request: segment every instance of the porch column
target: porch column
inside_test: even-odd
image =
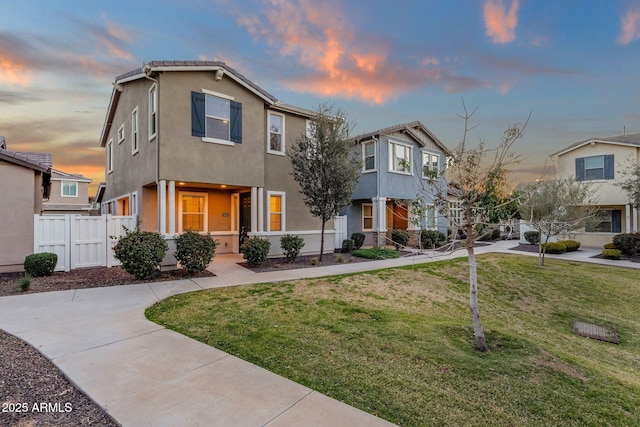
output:
[[[258,209],[258,232],[263,232],[264,230],[264,190],[261,186],[258,189],[258,202],[259,200]],[[267,203],[269,202],[268,200]]]
[[[639,231],[638,226],[638,213],[639,211],[637,206],[634,206],[633,209],[633,230],[634,232],[638,232]]]
[[[625,205],[625,230],[626,234],[631,232],[631,227],[632,223],[631,222],[631,207],[629,204]]]
[[[176,234],[176,217],[175,194],[175,181],[169,181],[168,194],[168,204],[169,226],[169,234],[172,235]]]
[[[386,245],[386,202],[387,198],[383,197],[372,197],[373,209],[373,216],[375,238],[375,245],[379,247],[382,246],[382,247]]]
[[[166,234],[167,229],[166,218],[167,209],[166,198],[166,180],[160,180],[158,184],[158,230],[160,234]]]
[[[252,187],[251,192],[251,232],[258,232],[257,224],[258,226],[258,191],[257,187]]]

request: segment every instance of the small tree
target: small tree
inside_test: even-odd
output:
[[[358,182],[361,163],[352,153],[349,134],[353,127],[342,110],[335,108],[332,104],[322,103],[318,107],[311,122],[308,134],[300,136],[288,151],[293,170],[293,176],[300,186],[304,202],[310,210],[311,214],[319,218],[322,223],[320,256],[318,260],[322,261],[324,246],[324,235],[326,222],[333,218],[346,206],[350,203]]]
[[[626,192],[630,202],[633,204],[636,209],[640,207],[640,163],[630,158],[630,162],[626,167],[622,169],[623,180],[615,184]]]
[[[510,125],[502,136],[501,141],[496,148],[487,148],[482,139],[476,147],[469,147],[467,139],[470,129],[469,122],[475,111],[468,113],[463,101],[464,113],[462,117],[465,123],[462,141],[450,154],[448,161],[446,175],[436,171],[429,172],[422,193],[430,194],[430,198],[439,214],[447,218],[453,229],[453,237],[455,241],[459,230],[464,237],[462,242],[468,254],[469,276],[469,306],[474,333],[476,350],[484,351],[488,350],[480,315],[478,294],[477,269],[474,248],[474,242],[490,231],[490,226],[498,221],[505,221],[510,213],[514,195],[507,196],[507,178],[512,165],[519,163],[521,157],[511,152],[513,144],[523,137],[526,125]],[[417,197],[417,213],[420,213],[420,205],[425,202],[422,197]],[[451,203],[448,196],[454,197],[457,202]]]
[[[548,180],[532,185],[526,193],[526,197],[522,199],[519,211],[522,218],[528,225],[539,232],[539,265],[544,267],[544,259],[548,242],[550,238],[568,234],[584,227],[585,222],[592,218],[597,210],[597,200],[594,195],[594,190],[588,182],[577,182],[572,176],[555,180]]]

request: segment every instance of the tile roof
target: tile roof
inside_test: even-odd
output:
[[[28,167],[44,172],[50,172],[52,165],[52,157],[50,153],[34,152],[22,152],[12,151],[4,149],[0,149],[0,160],[4,160],[13,163]]]

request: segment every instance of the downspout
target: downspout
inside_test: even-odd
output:
[[[379,139],[374,136],[371,136],[374,142],[374,146],[376,154],[376,202],[375,206],[379,212],[375,212],[375,218],[377,219],[376,230],[376,247],[380,246],[380,222],[379,213],[381,209],[379,205],[380,201],[381,173],[380,163],[381,153],[381,147],[379,143]]]

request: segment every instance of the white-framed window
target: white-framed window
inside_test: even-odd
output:
[[[157,94],[157,85],[154,83],[149,90],[149,141],[156,137],[157,130],[157,109],[158,105]]]
[[[267,153],[283,155],[285,154],[285,117],[283,114],[272,112],[268,112],[268,140]]]
[[[132,111],[131,124],[131,142],[132,154],[136,154],[139,150],[138,129],[138,106]]]
[[[455,225],[459,226],[463,224],[463,209],[462,202],[458,201],[448,201],[448,209],[450,218],[451,226]]]
[[[268,206],[268,232],[280,232],[286,230],[285,221],[286,193],[282,192],[268,191],[267,195],[269,203]]]
[[[117,135],[118,144],[120,144],[124,141],[125,137],[125,129],[124,122],[119,128],[117,134]]]
[[[109,173],[113,172],[113,139],[109,140],[106,146],[106,167],[107,173]]]
[[[137,215],[138,213],[138,192],[136,191],[131,193],[130,210],[130,214],[133,215]]]
[[[390,172],[406,174],[412,174],[412,146],[393,141],[389,141],[389,170]]]
[[[373,230],[373,203],[362,203],[362,231],[369,231]]]
[[[423,151],[422,154],[422,178],[426,178],[430,176],[430,173],[439,173],[439,155]]]
[[[362,171],[365,172],[376,171],[376,146],[374,141],[362,143],[362,153],[363,167]]]
[[[223,141],[229,143],[230,141],[230,100],[222,97],[207,94],[205,97],[206,129],[205,140],[208,139],[214,142]]]
[[[77,197],[78,195],[78,182],[74,181],[61,181],[61,196],[64,197]]]
[[[178,196],[179,198],[179,232],[183,232],[189,230],[200,232],[208,231],[208,194],[201,192],[179,192]]]

